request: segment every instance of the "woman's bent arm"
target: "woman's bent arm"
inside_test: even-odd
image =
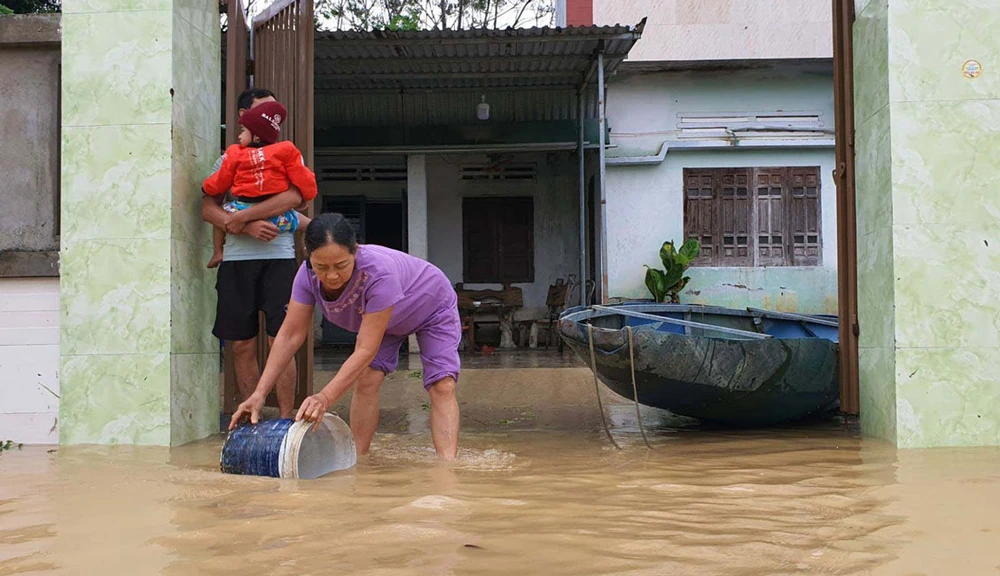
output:
[[[335,403],[357,380],[370,365],[377,354],[391,317],[392,307],[382,311],[364,315],[359,331],[355,350],[345,362],[336,375],[321,392],[326,398],[329,404]]]
[[[355,350],[345,362],[334,378],[326,385],[322,391],[306,399],[299,408],[295,420],[304,420],[314,423],[314,428],[318,427],[326,412],[358,379],[369,366],[377,354],[391,317],[392,307],[388,309],[364,315],[358,334]]]

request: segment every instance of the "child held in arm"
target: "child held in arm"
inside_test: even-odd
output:
[[[299,189],[304,203],[313,200],[317,194],[316,175],[304,165],[301,152],[289,141],[277,142],[280,132],[280,126],[288,112],[279,102],[264,102],[244,113],[239,120],[243,128],[240,134],[239,143],[231,146],[226,150],[221,167],[203,182],[203,193],[212,196],[221,196],[231,189],[234,201],[224,204],[223,208],[238,218],[238,213],[256,203],[288,190],[291,183]],[[278,228],[279,232],[292,233],[308,224],[309,218],[292,210],[267,219]],[[222,262],[226,231],[215,227],[213,241],[214,253],[207,266],[212,269]]]

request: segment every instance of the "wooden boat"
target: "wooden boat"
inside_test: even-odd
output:
[[[630,400],[634,399],[628,327],[633,328],[635,385],[639,403],[726,426],[757,427],[798,420],[837,408],[839,401],[838,374],[838,324],[836,316],[791,314],[755,309],[740,310],[691,305],[628,303],[619,305],[572,308],[561,314],[558,327],[562,339],[595,370],[599,379],[613,391]],[[593,360],[591,356],[590,334],[593,338]]]

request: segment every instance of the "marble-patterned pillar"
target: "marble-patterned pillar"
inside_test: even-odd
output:
[[[215,303],[214,275],[205,268],[211,245],[210,229],[199,220],[200,183],[218,156],[221,75],[218,3],[197,0],[64,0],[62,61],[61,364],[60,443],[177,445],[217,432],[219,423],[219,343],[210,335]]]
[[[857,18],[854,29],[860,351],[862,429],[868,434],[891,440],[901,447],[1000,445],[1000,165],[1000,35],[1000,4],[994,0],[856,0]]]

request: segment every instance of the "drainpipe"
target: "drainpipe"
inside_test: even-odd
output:
[[[599,257],[601,278],[599,283],[600,289],[600,299],[602,303],[606,303],[608,294],[607,245],[606,183],[606,101],[604,55],[603,50],[598,53],[598,93],[599,115],[599,162],[600,174],[599,178],[600,186],[599,206],[600,222],[600,240]]]
[[[580,289],[580,306],[587,306],[587,287],[586,228],[586,206],[585,155],[584,145],[585,109],[585,88],[581,87],[578,93],[578,115],[579,123],[578,146],[579,174],[579,212],[580,224],[579,231],[580,235],[579,239]]]

